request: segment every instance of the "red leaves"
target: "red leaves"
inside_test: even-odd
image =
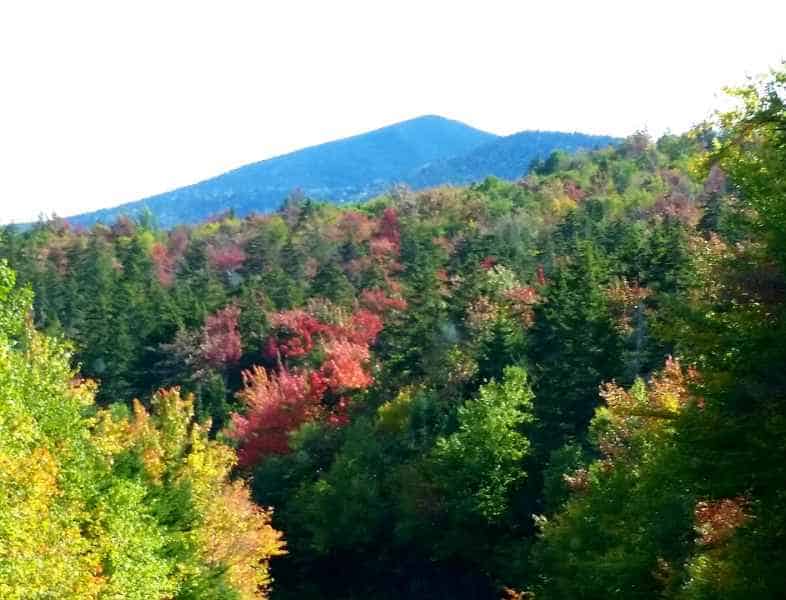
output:
[[[348,210],[342,216],[337,225],[338,235],[339,239],[350,243],[360,244],[370,239],[374,231],[375,226],[375,222],[365,214],[354,210]]]
[[[537,282],[539,286],[544,286],[547,284],[547,280],[545,276],[545,272],[544,268],[542,264],[537,266],[536,275]]]
[[[384,210],[378,229],[378,238],[386,240],[393,244],[397,248],[400,246],[400,227],[397,210],[393,207],[389,207]]]
[[[219,271],[231,272],[236,270],[242,266],[247,257],[245,251],[237,244],[232,242],[219,245],[209,244],[206,251],[208,261],[211,267]]]
[[[616,281],[605,290],[607,299],[609,300],[610,310],[614,318],[618,331],[624,335],[628,335],[634,331],[633,318],[636,311],[640,309],[643,301],[651,294],[648,288],[642,287],[637,283],[629,283],[624,277],[620,280]]]
[[[287,452],[289,434],[308,421],[319,420],[333,426],[340,426],[348,422],[352,393],[368,388],[374,381],[370,371],[370,347],[376,340],[383,327],[383,316],[406,309],[406,301],[399,297],[390,296],[381,288],[363,291],[359,306],[351,315],[326,301],[312,302],[306,310],[299,309],[280,312],[270,315],[271,333],[264,345],[264,355],[277,366],[268,372],[258,366],[244,375],[245,388],[237,396],[246,406],[246,416],[234,415],[231,436],[239,442],[241,466],[250,467],[268,456]],[[348,213],[338,225],[343,234],[357,242],[368,238],[370,255],[365,268],[375,263],[386,276],[396,267],[400,238],[397,212],[389,208],[382,216],[375,236],[370,239],[369,220],[360,213]],[[397,296],[400,291],[389,281],[391,293]]]
[[[388,207],[384,212],[378,222],[369,219],[365,215],[351,211],[345,215],[339,223],[337,229],[339,238],[351,241],[355,244],[367,243],[367,252],[363,253],[348,260],[344,267],[348,275],[359,278],[361,274],[371,271],[375,273],[375,277],[381,276],[386,280],[394,273],[401,271],[402,267],[398,261],[400,253],[400,226],[396,209]],[[370,224],[374,227],[369,230]]]
[[[396,255],[398,254],[398,246],[393,242],[385,238],[378,238],[371,241],[369,245],[370,252],[373,257],[378,259]]]
[[[277,313],[271,316],[270,320],[274,333],[267,341],[265,351],[266,356],[273,360],[305,357],[314,350],[316,342],[320,340],[325,344],[341,340],[346,340],[365,346],[373,344],[383,327],[382,318],[370,310],[360,309],[342,322],[335,324],[325,323],[303,310],[297,309]],[[406,306],[406,302],[389,299],[380,293],[375,293],[370,296],[370,302],[383,309],[387,306]]]
[[[654,375],[648,384],[639,382],[627,391],[613,382],[603,384],[600,388],[600,396],[605,400],[607,412],[604,429],[596,432],[598,448],[607,459],[614,459],[627,453],[643,439],[667,435],[674,419],[691,403],[701,407],[701,399],[693,396],[690,388],[698,379],[699,375],[693,368],[683,369],[678,360],[668,357],[663,369]]]
[[[741,496],[729,498],[713,501],[704,501],[698,502],[694,510],[695,528],[699,536],[697,542],[702,545],[714,545],[724,541],[731,537],[736,529],[745,523],[749,518],[745,511],[747,500]]]
[[[705,181],[703,191],[704,194],[722,193],[726,187],[726,175],[718,165],[713,165],[710,170],[706,180]]]
[[[253,466],[268,456],[289,452],[288,436],[306,422],[320,420],[332,426],[341,426],[348,422],[349,394],[369,387],[374,381],[369,371],[370,347],[383,327],[381,316],[362,308],[348,317],[335,307],[314,304],[310,310],[318,310],[323,319],[335,321],[328,323],[303,310],[293,310],[276,313],[269,318],[274,330],[266,345],[265,353],[277,362],[277,370],[269,372],[258,366],[244,374],[244,388],[237,396],[246,406],[246,416],[232,415],[233,425],[230,435],[239,442],[240,464],[245,467]],[[291,364],[291,359],[300,359],[299,366]]]
[[[228,364],[238,361],[242,354],[242,342],[238,327],[238,321],[240,314],[240,308],[233,306],[228,306],[212,315],[208,316],[203,327],[200,348],[200,356],[205,363],[214,368],[222,368]]]
[[[151,258],[153,262],[158,280],[161,285],[168,288],[174,283],[175,267],[176,261],[174,257],[170,255],[166,247],[160,243],[155,243],[151,250]]]
[[[407,302],[403,298],[397,297],[390,297],[381,289],[377,288],[370,290],[364,290],[361,295],[360,300],[361,304],[376,314],[383,315],[391,311],[402,311],[407,309]]]
[[[154,244],[151,249],[151,256],[155,269],[156,275],[161,285],[168,288],[173,285],[178,264],[182,259],[185,253],[189,243],[189,234],[187,229],[181,227],[173,231],[170,235],[167,243],[165,244],[158,242]]]
[[[345,340],[335,340],[326,345],[326,358],[319,372],[330,390],[334,392],[343,392],[366,388],[373,383],[373,378],[363,369],[370,357],[368,347]]]
[[[583,190],[573,181],[568,180],[564,184],[564,192],[569,198],[575,202],[579,202],[587,196],[587,192]]]
[[[534,288],[529,286],[521,286],[509,290],[505,295],[510,304],[512,314],[525,328],[529,328],[534,322],[534,306],[541,300]]]
[[[314,347],[314,336],[319,333],[326,332],[328,327],[303,310],[291,310],[277,313],[271,316],[270,321],[275,333],[268,341],[266,347],[266,353],[269,358],[276,360],[280,358],[300,358],[311,352]]]
[[[364,309],[361,309],[352,315],[350,323],[344,332],[345,336],[352,342],[366,346],[372,345],[383,328],[383,321],[378,315]]]
[[[587,469],[583,468],[580,468],[569,474],[563,474],[563,479],[568,489],[574,492],[578,492],[586,490],[589,485],[589,473]]]
[[[487,256],[480,261],[480,267],[487,271],[494,267],[498,262],[497,258],[493,256]]]
[[[238,397],[247,407],[246,416],[241,416],[236,413],[232,415],[232,427],[228,435],[242,443],[238,452],[239,464],[244,467],[252,466],[265,456],[288,453],[289,449],[288,439],[289,433],[307,421],[318,417],[322,413],[310,378],[303,374],[293,374],[283,370],[269,376],[266,370],[260,367],[255,367],[244,373],[244,388],[238,393]]]

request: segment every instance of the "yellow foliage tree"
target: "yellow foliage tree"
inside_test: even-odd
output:
[[[14,600],[45,598],[244,598],[265,598],[270,582],[268,559],[285,551],[280,533],[271,527],[269,513],[254,505],[244,484],[229,479],[236,457],[229,447],[208,439],[209,426],[194,422],[193,399],[182,397],[177,389],[160,392],[153,397],[151,413],[135,401],[132,415],[123,414],[123,406],[94,411],[95,384],[80,380],[70,367],[71,355],[67,345],[36,333],[28,321],[30,293],[14,289],[14,274],[0,263],[0,515],[0,598]]]

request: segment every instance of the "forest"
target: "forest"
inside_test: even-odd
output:
[[[227,212],[198,225],[161,228],[149,214],[83,229],[60,218],[0,231],[0,598],[235,599],[612,599],[735,600],[783,598],[786,579],[786,67],[731,91],[735,106],[682,135],[636,133],[610,147],[573,153],[554,152],[515,183],[492,178],[464,187],[441,187],[415,192],[399,186],[372,200],[339,206],[293,194],[277,212],[239,217]]]

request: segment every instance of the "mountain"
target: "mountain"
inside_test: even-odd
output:
[[[514,179],[524,174],[533,158],[543,158],[556,149],[572,151],[581,148],[592,148],[614,142],[610,137],[550,132],[525,132],[504,137],[476,129],[460,122],[433,115],[427,115],[347,138],[322,144],[244,166],[205,181],[137,201],[68,218],[74,224],[88,226],[98,222],[111,223],[122,214],[135,215],[149,209],[163,227],[197,222],[230,209],[241,215],[275,210],[292,191],[297,190],[312,198],[340,202],[365,199],[381,193],[395,184],[402,183],[417,189],[442,184],[471,182],[492,175],[507,179]]]
[[[545,158],[555,150],[570,152],[593,149],[614,144],[620,140],[609,136],[598,136],[579,133],[569,133],[542,131],[524,131],[487,142],[463,155],[442,160],[422,167],[406,181],[415,189],[445,184],[461,185],[481,180],[489,176],[512,180],[522,177],[534,160]]]

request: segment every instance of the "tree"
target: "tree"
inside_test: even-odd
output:
[[[679,581],[678,571],[688,555],[692,536],[691,510],[696,498],[686,486],[680,462],[686,459],[673,449],[677,423],[683,414],[697,409],[696,399],[689,394],[690,375],[675,361],[670,361],[648,386],[639,379],[628,392],[614,384],[606,384],[601,392],[606,404],[597,410],[592,422],[592,440],[601,458],[562,474],[571,495],[554,517],[539,517],[540,536],[533,553],[537,595],[548,600],[569,597],[594,598],[651,598],[675,589]]]
[[[445,511],[458,530],[461,522],[465,527],[473,522],[497,523],[508,509],[508,495],[515,484],[526,476],[521,461],[529,453],[530,444],[522,429],[533,422],[532,403],[533,395],[529,387],[526,373],[522,368],[510,366],[504,369],[501,381],[490,381],[481,387],[476,398],[468,401],[457,410],[458,427],[454,433],[437,439],[429,461],[429,467],[437,489],[446,502]]]
[[[0,424],[0,549],[0,595],[4,598],[70,597],[87,598],[119,597],[133,599],[170,597],[219,598],[255,598],[268,589],[268,558],[284,552],[280,536],[270,525],[270,515],[252,504],[242,483],[231,483],[228,478],[235,460],[231,448],[207,439],[207,427],[193,423],[193,402],[174,389],[154,395],[152,416],[136,401],[132,419],[123,405],[94,411],[95,383],[80,379],[70,366],[70,348],[33,330],[27,318],[32,296],[25,290],[14,290],[14,274],[0,263]]]
[[[607,278],[602,261],[595,246],[589,241],[576,242],[573,252],[557,270],[543,294],[543,302],[535,307],[535,322],[531,333],[530,356],[535,372],[535,393],[539,400],[537,410],[543,450],[547,452],[559,447],[568,439],[582,437],[596,407],[597,387],[602,381],[614,378],[621,370],[621,341],[610,317],[603,287]]]
[[[786,264],[786,183],[782,175],[786,170],[786,70],[782,67],[765,79],[751,82],[748,86],[730,90],[731,95],[740,101],[736,108],[720,115],[719,121],[724,133],[719,143],[709,157],[709,164],[718,163],[742,193],[742,200],[749,206],[755,209],[759,221],[768,233],[768,241],[782,265]]]

